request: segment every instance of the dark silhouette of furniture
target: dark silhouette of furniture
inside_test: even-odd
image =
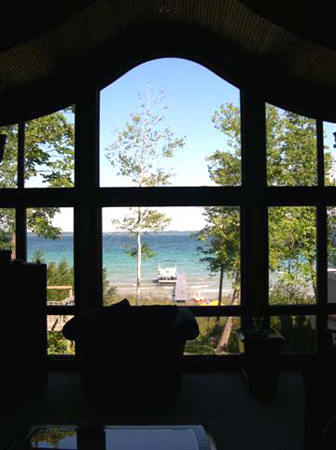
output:
[[[336,403],[336,394],[335,390],[336,376],[336,347],[333,343],[332,338],[333,332],[329,331],[324,335],[324,350],[322,354],[306,362],[302,369],[305,399],[304,420],[304,446],[305,450],[321,449],[328,448],[326,441],[329,440],[332,432],[336,437],[335,427],[328,426],[336,417],[335,407]],[[324,435],[328,435],[328,440]]]
[[[76,341],[76,351],[80,369],[82,390],[86,394],[118,397],[123,398],[145,397],[160,398],[164,397],[171,398],[178,394],[181,381],[181,357],[183,353],[186,340],[196,338],[199,333],[198,325],[193,315],[189,310],[171,306],[149,306],[133,307],[129,305],[129,301],[125,300],[110,307],[89,309],[69,321],[63,328],[63,334],[68,339]]]
[[[18,392],[43,387],[47,380],[47,347],[46,310],[46,297],[47,273],[45,264],[38,264],[28,263],[17,260],[11,260],[11,251],[0,251],[0,264],[2,295],[2,319],[0,335],[1,342],[5,343],[2,349],[2,383],[0,389],[1,394],[9,391]]]

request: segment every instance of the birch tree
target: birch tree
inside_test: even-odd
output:
[[[173,174],[172,168],[167,166],[166,161],[172,159],[176,150],[182,148],[185,144],[185,138],[176,137],[169,127],[165,125],[165,115],[167,108],[164,104],[163,92],[152,96],[148,85],[145,96],[138,95],[140,104],[136,112],[131,113],[129,121],[121,128],[115,130],[113,142],[106,149],[106,155],[112,166],[116,168],[117,175],[129,181],[131,186],[146,188],[169,185]],[[134,245],[128,252],[131,256],[135,257],[137,262],[136,275],[136,287],[135,304],[139,304],[141,297],[141,285],[142,259],[155,255],[148,245],[142,242],[142,235],[151,232],[159,232],[165,229],[170,222],[169,218],[157,210],[139,206],[129,209],[129,213],[122,220],[114,220],[117,229],[128,233]]]

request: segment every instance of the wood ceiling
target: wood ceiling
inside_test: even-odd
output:
[[[330,12],[321,3],[320,10],[301,6],[301,1],[289,7],[281,2],[222,0],[71,0],[60,0],[42,10],[36,1],[24,6],[16,3],[2,10],[3,21],[8,23],[0,30],[0,122],[7,123],[39,116],[75,102],[84,93],[88,85],[96,84],[103,87],[136,65],[149,59],[167,56],[185,57],[201,63],[237,86],[253,86],[265,100],[300,113],[336,121],[335,99],[336,93],[336,35]],[[162,7],[173,7],[172,14],[162,12]]]

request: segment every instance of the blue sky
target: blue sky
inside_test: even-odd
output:
[[[100,97],[101,105],[100,150],[101,172],[101,186],[130,186],[130,182],[117,177],[105,155],[105,148],[114,140],[113,129],[122,130],[131,113],[136,111],[139,104],[138,94],[146,94],[147,83],[153,95],[162,89],[164,93],[164,103],[168,107],[165,124],[180,137],[186,136],[186,144],[182,149],[178,149],[174,157],[166,161],[167,166],[171,167],[176,175],[172,180],[172,185],[188,186],[211,185],[208,175],[206,157],[216,150],[226,148],[226,140],[224,135],[215,129],[211,121],[211,117],[214,112],[222,103],[231,102],[239,106],[239,90],[200,65],[186,60],[171,58],[149,61],[132,70],[103,90]]]

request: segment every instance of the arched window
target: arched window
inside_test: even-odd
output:
[[[236,88],[198,64],[180,59],[167,58],[141,64],[99,92],[99,87],[90,87],[77,102],[75,108],[0,130],[8,136],[3,165],[0,169],[1,197],[1,246],[11,247],[17,258],[31,260],[36,256],[49,262],[50,290],[46,312],[50,326],[50,349],[51,353],[70,353],[74,351],[59,340],[60,325],[55,324],[61,316],[65,320],[89,306],[108,305],[127,295],[134,304],[176,303],[193,311],[200,325],[201,336],[187,348],[187,354],[219,355],[238,353],[234,331],[238,326],[248,327],[260,316],[287,337],[287,350],[291,352],[314,352],[327,326],[332,326],[336,309],[334,304],[335,238],[334,214],[335,202],[333,193],[335,181],[333,125],[285,111],[270,105],[251,87]],[[56,280],[60,272],[64,278]],[[61,264],[64,256],[67,266]]]

